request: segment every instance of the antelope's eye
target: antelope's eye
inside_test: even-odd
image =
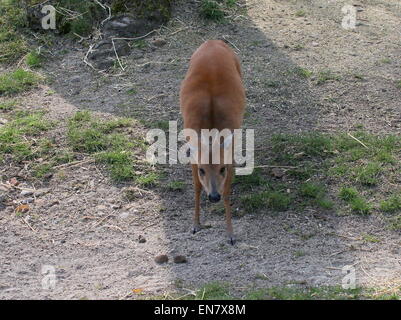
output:
[[[226,167],[222,167],[220,170],[220,174],[224,175],[226,170]]]
[[[203,176],[205,175],[205,170],[201,168],[199,170],[200,175]]]

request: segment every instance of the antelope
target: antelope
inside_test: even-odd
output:
[[[227,129],[231,134],[225,138],[222,144],[219,139],[213,142],[212,148],[208,148],[209,141],[202,140],[196,145],[192,145],[191,152],[197,149],[197,156],[191,164],[195,198],[195,209],[193,219],[193,234],[201,230],[200,217],[200,196],[203,187],[210,202],[215,203],[223,199],[225,210],[226,229],[229,243],[235,245],[235,240],[231,218],[231,207],[229,199],[234,168],[232,163],[224,163],[224,151],[233,153],[233,130],[241,128],[245,106],[245,92],[242,82],[242,76],[239,58],[235,53],[225,42],[218,40],[210,40],[203,43],[192,55],[187,73],[181,85],[180,94],[180,107],[185,129],[193,129],[199,136],[202,129],[217,129],[219,133]],[[202,154],[210,159],[214,149],[215,143],[219,143],[219,160],[218,164],[209,163],[204,165],[200,160]]]

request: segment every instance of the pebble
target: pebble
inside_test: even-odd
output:
[[[154,261],[158,264],[161,264],[169,262],[167,261],[169,260],[167,255],[159,255],[155,257]]]
[[[35,200],[34,198],[28,198],[23,200],[20,202],[23,204],[33,203]]]
[[[118,216],[122,219],[126,219],[129,215],[129,212],[123,212]]]
[[[178,263],[176,264],[183,263],[187,263],[187,261],[186,257],[181,255],[178,255],[174,257],[174,263]]]
[[[138,240],[139,243],[145,243],[146,242],[146,238],[141,235],[139,235]]]
[[[21,191],[20,195],[23,196],[29,196],[33,194],[33,191],[26,190],[22,190],[24,191]]]
[[[158,46],[156,47],[161,47],[167,44],[167,41],[163,39],[157,39],[153,41],[153,45]]]
[[[284,176],[285,171],[283,169],[277,168],[273,168],[271,171],[272,175],[277,178],[280,178]]]

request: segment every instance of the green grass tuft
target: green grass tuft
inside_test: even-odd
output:
[[[200,15],[204,18],[208,20],[213,20],[211,21],[219,22],[223,20],[225,16],[222,6],[218,1],[210,0],[202,0],[201,5],[200,11]]]
[[[221,300],[232,299],[232,297],[229,292],[229,288],[228,284],[221,282],[216,281],[206,284],[196,291],[196,295],[194,299],[197,300]]]
[[[41,66],[42,61],[42,57],[40,53],[39,54],[37,50],[33,50],[35,51],[32,51],[26,56],[25,61],[28,66],[32,68],[37,68]]]
[[[110,173],[110,177],[117,182],[135,179],[136,175],[134,169],[133,151],[134,147],[141,146],[139,141],[132,140],[125,134],[117,131],[129,126],[132,124],[132,120],[125,118],[114,120],[102,120],[93,118],[90,112],[86,111],[79,111],[70,118],[68,124],[68,131],[67,135],[69,144],[74,151],[94,154],[95,160],[99,163],[105,164]],[[146,180],[145,176],[140,177]]]
[[[339,197],[343,200],[348,202],[358,197],[358,192],[355,188],[351,187],[342,187],[339,193]]]
[[[172,181],[167,184],[167,189],[171,191],[183,191],[185,187],[185,182],[181,181]]]
[[[258,193],[242,196],[240,199],[242,204],[246,210],[257,210],[263,208],[269,208],[275,211],[283,211],[287,210],[292,201],[291,197],[287,194],[283,192],[279,191],[266,191]]]
[[[321,71],[318,73],[317,84],[323,84],[327,82],[328,81],[339,81],[340,79],[340,77],[329,70],[324,70],[326,71]]]
[[[393,195],[387,199],[380,202],[380,210],[387,213],[397,213],[395,212],[401,213],[401,195]]]
[[[19,93],[25,91],[29,89],[38,83],[40,79],[37,75],[32,72],[21,69],[18,69],[12,72],[3,73],[0,77],[0,95],[9,95]]]

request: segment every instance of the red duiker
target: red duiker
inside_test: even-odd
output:
[[[241,69],[239,59],[232,49],[225,42],[218,40],[210,40],[202,44],[192,56],[187,74],[181,86],[180,97],[181,112],[184,120],[184,129],[191,129],[197,132],[199,143],[191,148],[198,150],[196,158],[192,163],[192,172],[195,195],[195,210],[193,220],[193,234],[201,229],[200,220],[200,196],[202,186],[211,202],[217,202],[223,199],[225,208],[225,214],[228,239],[231,244],[235,243],[231,218],[231,209],[229,197],[231,192],[231,185],[234,168],[232,162],[226,163],[223,155],[225,150],[233,154],[233,130],[241,128],[245,105],[245,93],[242,81]],[[220,132],[229,130],[222,144],[220,138],[214,140],[211,148],[208,141],[200,139],[202,129],[216,129]],[[219,160],[217,165],[210,161],[206,164],[199,160],[203,157],[210,160],[216,143],[220,149],[217,156]]]

